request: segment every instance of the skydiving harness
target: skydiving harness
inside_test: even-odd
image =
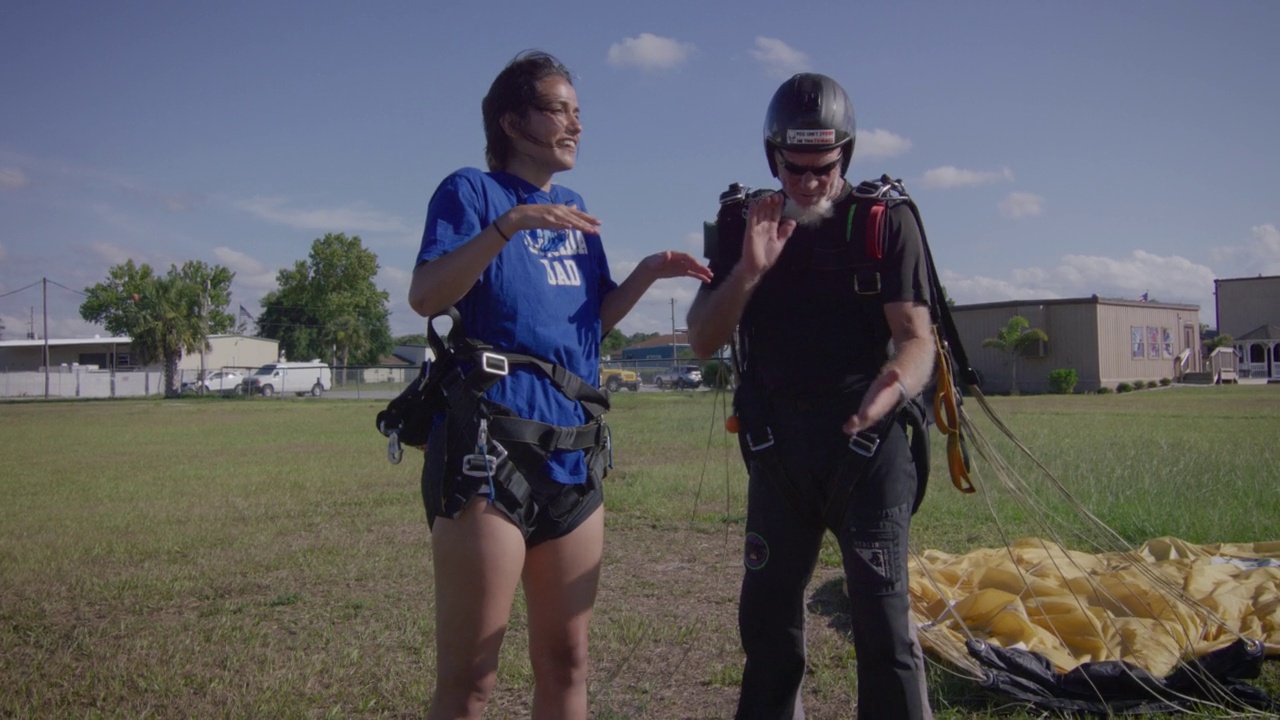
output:
[[[967,494],[975,490],[969,478],[969,456],[958,409],[962,399],[955,380],[957,366],[962,369],[964,381],[977,385],[976,375],[969,365],[940,285],[920,214],[901,181],[885,176],[859,184],[839,207],[848,204],[844,247],[854,269],[853,289],[866,313],[884,312],[877,298],[881,290],[879,263],[883,260],[888,238],[888,216],[894,206],[906,203],[919,229],[931,297],[930,309],[937,360],[933,417],[948,440],[948,465],[954,487]],[[920,397],[909,399],[871,428],[852,435],[837,477],[850,479],[837,483],[821,514],[829,526],[840,521],[853,486],[879,448],[881,438],[896,422],[912,427],[911,452],[919,480],[913,513],[922,501],[929,472],[928,420]],[[766,420],[769,412],[759,390],[752,387],[749,353],[751,330],[739,322],[730,348],[736,373],[743,381],[735,398],[736,417],[731,425],[742,430],[739,438],[744,460],[756,460],[800,513],[806,514],[800,487],[790,480],[775,448],[773,434]],[[772,190],[753,190],[734,182],[720,197],[721,207],[715,223],[704,224],[705,255],[709,258],[728,257],[730,268],[740,252],[749,205]],[[883,323],[867,317],[869,326],[877,329],[875,341],[885,346],[890,338],[882,336]],[[861,244],[855,241],[858,215],[865,215]]]
[[[376,417],[376,428],[388,438],[388,460],[395,465],[401,460],[404,445],[424,447],[428,455],[441,454],[443,461],[428,462],[427,476],[434,474],[432,468],[443,468],[443,477],[427,477],[423,488],[439,495],[423,499],[440,514],[452,517],[462,510],[481,484],[486,484],[490,503],[501,491],[524,508],[532,492],[525,474],[539,472],[555,451],[583,451],[591,480],[600,481],[612,466],[610,430],[601,417],[609,410],[609,400],[596,388],[562,366],[530,355],[503,351],[467,336],[458,311],[452,306],[436,317],[449,317],[453,325],[443,339],[430,321],[428,325],[428,341],[435,359],[423,363],[418,377]],[[580,404],[588,421],[580,426],[558,426],[516,416],[511,409],[484,396],[488,390],[517,366],[532,366],[541,371],[564,396]],[[463,478],[461,488],[454,488],[450,478]],[[436,423],[444,423],[443,432],[431,432]]]

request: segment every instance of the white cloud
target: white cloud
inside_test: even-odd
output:
[[[10,190],[19,189],[27,186],[29,182],[25,174],[20,168],[12,167],[0,167],[0,190]]]
[[[1243,244],[1212,249],[1213,260],[1224,262],[1231,266],[1230,271],[1218,277],[1224,277],[1280,274],[1280,229],[1270,223],[1251,227],[1252,238]]]
[[[912,142],[908,139],[886,130],[874,129],[872,130],[863,130],[857,132],[854,154],[855,161],[862,159],[875,159],[893,157],[906,153],[912,148]]]
[[[406,232],[407,228],[401,218],[380,212],[363,203],[359,203],[343,207],[303,209],[291,207],[285,199],[269,198],[259,196],[252,199],[234,202],[234,206],[261,219],[296,229],[354,233],[365,232]]]
[[[251,274],[263,273],[263,265],[257,260],[246,254],[224,246],[220,246],[213,249],[213,254],[216,262],[237,273],[243,272]]]
[[[1026,283],[979,276],[966,276],[944,269],[940,274],[941,283],[945,286],[948,296],[960,304],[965,304],[1035,298],[1045,299],[1062,297],[1059,292],[1034,283]]]
[[[808,56],[804,53],[791,47],[779,39],[758,36],[755,40],[755,48],[750,51],[751,56],[762,64],[768,76],[783,79],[788,78],[795,74],[809,70],[810,65]]]
[[[233,289],[243,290],[244,294],[263,295],[277,288],[276,271],[268,269],[258,260],[242,252],[223,246],[213,248],[215,262],[234,272]]]
[[[94,242],[89,244],[92,253],[108,266],[120,265],[131,259],[138,265],[145,263],[151,264],[136,251],[112,243],[102,242]]]
[[[607,56],[607,62],[616,67],[634,67],[644,70],[668,70],[683,64],[696,48],[693,44],[682,43],[674,39],[656,36],[649,33],[642,33],[638,36],[610,45]]]
[[[406,295],[412,278],[412,272],[401,268],[388,266],[384,266],[379,269],[378,276],[384,280],[390,287],[403,289]]]
[[[972,187],[991,183],[1001,180],[1013,180],[1013,172],[1007,167],[997,171],[982,171],[966,170],[950,166],[944,166],[926,171],[923,177],[923,183],[924,187],[941,188]]]
[[[1025,192],[1012,192],[997,205],[1002,215],[1013,218],[1035,216],[1040,214],[1044,211],[1045,200],[1042,196]]]
[[[960,304],[1026,299],[1048,299],[1066,297],[1087,297],[1095,294],[1101,297],[1136,299],[1147,292],[1152,299],[1166,302],[1199,305],[1203,312],[1212,312],[1214,271],[1177,255],[1163,256],[1137,249],[1128,257],[1115,258],[1102,256],[1068,255],[1062,257],[1058,265],[1049,268],[1035,267],[1019,268],[1012,271],[1008,279],[962,275],[944,270],[940,277],[950,296]]]

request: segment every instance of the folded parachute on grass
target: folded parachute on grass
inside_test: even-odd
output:
[[[912,558],[910,584],[914,617],[925,649],[996,690],[1043,708],[1103,713],[1181,710],[1200,702],[1267,709],[1272,701],[1241,680],[1256,676],[1265,655],[1280,656],[1280,542],[1196,546],[1171,537],[1152,540],[1134,551],[1094,554],[1069,551],[1055,543],[1029,537],[998,549],[980,549],[959,556],[930,549]]]
[[[911,565],[912,611],[926,649],[989,688],[1043,709],[1104,715],[1199,711],[1206,708],[1280,714],[1280,705],[1245,680],[1257,677],[1267,654],[1280,657],[1280,541],[1196,546],[1173,538],[1154,539],[1135,550],[1077,500],[996,415],[974,382],[965,388],[997,431],[991,440],[963,407],[962,395],[952,379],[973,373],[949,373],[955,367],[967,366],[953,334],[949,343],[938,335],[940,379],[935,410],[939,430],[948,436],[948,465],[956,488],[985,497],[998,527],[997,495],[1037,522],[1042,537],[1007,541],[1006,547],[953,555],[931,550],[914,556]],[[970,463],[970,448],[983,463]]]

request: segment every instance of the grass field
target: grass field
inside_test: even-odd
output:
[[[386,401],[209,399],[0,404],[0,717],[405,718],[422,716],[433,684],[430,542],[418,488],[419,458],[390,466],[372,418]],[[611,414],[616,468],[608,480],[606,561],[592,638],[591,707],[596,718],[722,718],[732,715],[741,661],[735,626],[745,482],[734,439],[721,430],[723,399],[713,393],[622,393]],[[994,398],[998,413],[1087,507],[1133,544],[1168,534],[1196,543],[1257,541],[1280,538],[1280,386],[1241,386],[1152,390],[1121,395]],[[811,719],[850,717],[855,690],[853,652],[841,619],[838,553],[829,545],[811,587],[810,666],[804,697]],[[913,528],[913,546],[957,551],[1003,543],[985,502],[951,489],[937,451],[933,484]],[[489,717],[526,717],[531,678],[519,597]],[[1041,717],[1008,707],[937,666],[931,673],[933,704],[940,718]],[[1036,534],[1035,519],[997,504],[1007,534]],[[1280,695],[1280,675],[1272,661],[1259,683]]]

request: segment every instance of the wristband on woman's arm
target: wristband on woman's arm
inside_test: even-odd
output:
[[[510,242],[511,237],[504,232],[499,225],[496,218],[491,224],[497,233],[503,238],[504,242]]]

